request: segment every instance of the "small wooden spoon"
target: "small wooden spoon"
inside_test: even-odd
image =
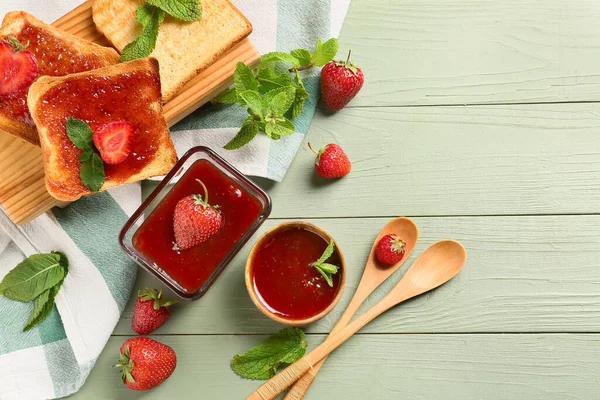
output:
[[[413,221],[407,218],[400,217],[392,220],[385,225],[377,237],[373,245],[360,282],[353,297],[345,311],[331,331],[330,335],[335,334],[348,324],[356,312],[369,295],[400,267],[403,263],[410,255],[418,239],[418,231],[417,227]],[[389,234],[397,234],[406,244],[404,256],[400,262],[390,266],[383,266],[378,263],[375,256],[375,251],[378,243],[382,237]],[[284,400],[299,400],[303,398],[313,382],[326,359],[325,357],[294,384],[285,396]]]
[[[453,278],[462,268],[466,260],[466,251],[460,243],[452,240],[444,240],[434,244],[427,249],[418,257],[403,277],[386,296],[371,308],[337,333],[329,336],[324,342],[312,351],[265,383],[249,396],[246,400],[271,400],[293,383],[320,361],[373,319],[392,307],[406,300],[438,287]]]

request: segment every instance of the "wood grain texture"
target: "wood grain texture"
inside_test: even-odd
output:
[[[600,272],[597,255],[600,250],[600,216],[540,216],[536,217],[505,217],[413,218],[420,231],[419,242],[405,265],[376,290],[359,310],[359,314],[372,306],[388,292],[420,253],[435,241],[446,238],[456,239],[464,245],[468,253],[466,266],[453,280],[432,292],[408,301],[384,314],[358,333],[415,333],[524,332],[600,332]],[[280,221],[268,220],[204,297],[198,301],[175,306],[172,319],[157,332],[164,334],[246,334],[271,333],[280,327],[261,313],[250,300],[244,284],[244,264],[252,243],[264,232]],[[347,269],[346,289],[340,303],[327,317],[308,328],[308,332],[328,333],[347,305],[357,286],[373,240],[388,219],[331,219],[311,220],[335,237],[346,257]],[[131,301],[114,333],[121,335],[132,334],[131,323],[133,301]],[[157,281],[149,274],[141,272],[135,289],[158,286]]]
[[[350,103],[350,107],[382,105],[390,106],[405,105],[523,103],[539,102],[600,101],[600,75],[598,71],[600,56],[600,32],[597,28],[597,22],[600,17],[600,3],[593,0],[574,0],[566,2],[561,0],[512,0],[497,2],[486,0],[421,0],[404,1],[375,0],[352,2],[341,35],[341,48],[338,56],[343,59],[350,48],[355,62],[364,69],[366,82],[360,94]]]
[[[40,149],[13,137],[5,132],[0,132],[0,202],[8,215],[17,224],[26,223],[57,205],[66,204],[55,199],[46,191],[43,162]],[[163,113],[170,127],[222,92],[232,83],[234,70],[238,61],[242,61],[252,66],[259,62],[260,56],[250,41],[246,38],[226,52],[222,57],[186,84],[175,98],[165,104]],[[94,1],[88,0],[68,14],[56,21],[53,25],[70,33],[103,45],[108,45],[107,41],[96,29],[92,19],[91,5]]]
[[[483,399],[586,400],[600,397],[600,365],[597,361],[600,356],[600,335],[559,334],[555,335],[475,335],[362,335],[353,338],[331,355],[331,360],[323,367],[318,383],[312,386],[306,399],[395,399],[446,400]],[[112,337],[82,390],[70,398],[87,400],[188,398],[195,397],[206,399],[242,399],[249,395],[261,382],[242,379],[229,370],[229,362],[233,355],[244,351],[263,340],[265,336],[161,336],[155,338],[174,348],[178,356],[178,365],[172,377],[159,387],[149,392],[133,392],[121,385],[118,371],[111,367],[118,358],[119,347],[126,338]],[[308,335],[309,348],[313,348],[323,340],[324,336]]]
[[[334,142],[342,146],[353,163],[352,172],[341,180],[324,181],[313,173],[314,154],[303,144],[283,182],[275,185],[264,184],[273,199],[272,218],[393,216],[404,215],[488,215],[596,213],[600,211],[600,104],[587,104],[559,104],[516,106],[383,108],[346,109],[330,116],[318,112],[306,139],[318,148],[325,144]]]

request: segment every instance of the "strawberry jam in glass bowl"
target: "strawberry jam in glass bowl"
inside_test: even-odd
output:
[[[132,216],[121,231],[119,239],[122,248],[138,264],[159,278],[181,298],[187,300],[197,300],[208,290],[234,257],[269,215],[271,210],[271,200],[265,192],[210,149],[203,147],[196,147],[187,152]],[[197,194],[204,196],[203,188],[198,179],[207,187],[210,205],[217,206],[223,220],[218,231],[206,240],[193,247],[181,250],[175,244],[173,221],[175,208],[180,199]]]
[[[288,222],[271,229],[258,240],[252,249],[246,264],[246,284],[250,297],[260,311],[273,320],[287,325],[298,326],[305,326],[322,318],[330,312],[340,300],[345,283],[345,259],[336,241],[321,228],[307,222]],[[331,241],[335,244],[333,253],[324,261],[338,267],[338,271],[331,276],[331,286],[313,264],[320,259]]]

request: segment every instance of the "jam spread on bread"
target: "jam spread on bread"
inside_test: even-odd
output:
[[[92,75],[66,80],[47,91],[39,101],[38,118],[44,121],[44,125],[48,130],[48,143],[58,152],[58,169],[71,171],[62,175],[69,176],[57,187],[52,187],[56,182],[46,182],[51,188],[66,194],[88,193],[79,176],[81,164],[78,160],[83,151],[73,145],[66,133],[66,121],[69,116],[85,121],[94,132],[107,124],[116,121],[126,121],[132,125],[135,131],[131,150],[123,161],[117,164],[103,164],[106,180],[122,183],[141,171],[153,160],[160,145],[162,131],[167,129],[166,123],[155,111],[160,108],[160,84],[158,74],[142,70],[122,74],[102,76]]]
[[[29,44],[26,49],[34,55],[38,68],[38,76],[46,75],[51,76],[63,76],[69,74],[103,67],[105,64],[99,56],[90,54],[83,55],[73,51],[72,47],[66,45],[63,41],[43,30],[30,24],[25,24],[20,33],[13,35],[23,45]],[[8,117],[34,127],[32,119],[27,106],[27,88],[17,93],[0,96],[0,112]],[[0,38],[3,42],[9,38]]]

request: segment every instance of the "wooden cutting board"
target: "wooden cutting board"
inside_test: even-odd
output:
[[[43,163],[41,149],[5,132],[0,131],[0,201],[5,211],[14,223],[21,224],[28,222],[55,206],[68,204],[51,197],[45,188]],[[240,61],[252,66],[259,62],[260,55],[247,37],[230,50],[212,65],[205,70],[183,88],[179,95],[164,106],[164,114],[170,127],[222,92],[231,85],[236,64]],[[96,29],[92,19],[92,8],[93,0],[89,0],[58,20],[53,25],[70,33],[105,46],[109,46],[108,42]]]

